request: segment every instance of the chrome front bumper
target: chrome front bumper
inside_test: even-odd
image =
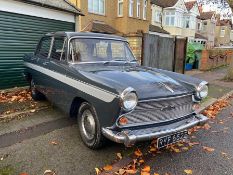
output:
[[[203,125],[208,121],[207,117],[201,114],[197,114],[199,115],[193,115],[191,118],[185,119],[181,121],[173,123],[168,125],[160,126],[153,127],[134,130],[124,130],[120,132],[111,130],[111,129],[106,128],[102,128],[102,132],[105,137],[115,142],[119,143],[123,143],[126,145],[124,146],[129,146],[141,141],[151,140],[160,137],[168,135],[191,128],[198,125],[198,126]]]

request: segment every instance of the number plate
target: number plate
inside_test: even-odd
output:
[[[175,143],[184,139],[188,136],[188,131],[185,130],[185,131],[178,132],[171,135],[166,136],[158,138],[157,143],[157,148],[159,149],[167,146],[168,145]]]

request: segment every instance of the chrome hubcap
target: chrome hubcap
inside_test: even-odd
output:
[[[85,110],[82,115],[81,125],[82,127],[83,132],[86,138],[90,140],[94,138],[95,136],[95,121],[93,116],[90,110]]]

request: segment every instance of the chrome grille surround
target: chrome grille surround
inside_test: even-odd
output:
[[[139,102],[136,108],[130,113],[124,115],[128,120],[128,124],[123,127],[126,127],[137,126],[141,125],[154,124],[172,121],[189,115],[193,113],[193,109],[192,108],[193,104],[192,95],[182,95],[184,96],[180,96],[169,98],[165,98],[156,100],[152,100],[140,101]]]

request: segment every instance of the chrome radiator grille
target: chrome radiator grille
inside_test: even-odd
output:
[[[192,95],[187,95],[189,96],[183,96],[175,98],[170,98],[164,99],[157,101],[148,101],[140,102],[133,112],[130,113],[125,116],[128,120],[128,125],[138,125],[148,123],[148,124],[153,123],[157,123],[169,121],[177,119],[183,117],[192,113],[192,103],[193,105],[192,99]]]

